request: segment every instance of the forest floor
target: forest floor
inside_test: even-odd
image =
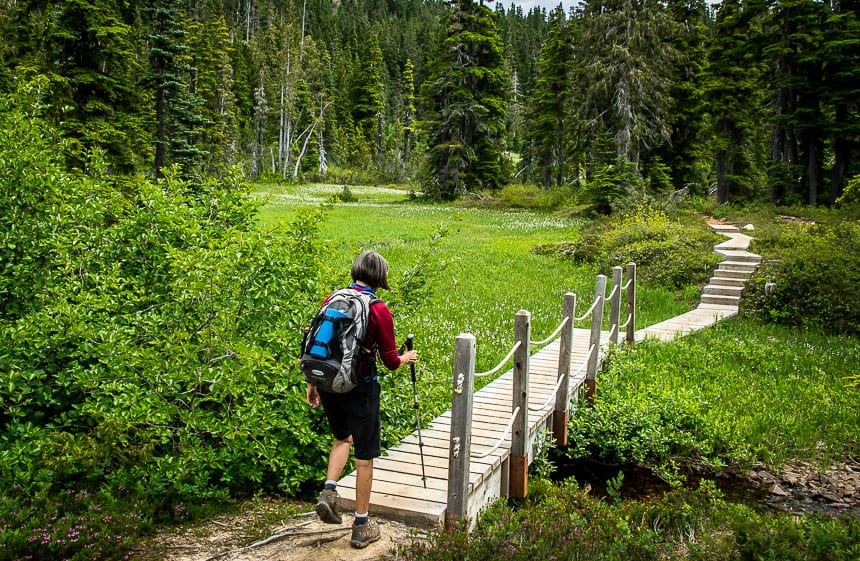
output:
[[[318,520],[311,504],[298,504],[290,500],[290,512],[302,511],[302,514],[291,514],[273,522],[272,512],[283,506],[276,499],[249,505],[237,514],[224,514],[194,525],[161,530],[147,545],[141,556],[147,560],[178,561],[301,561],[314,560],[337,561],[397,561],[395,548],[426,540],[427,532],[392,521],[379,519],[381,539],[363,549],[355,549],[350,546],[352,516],[344,515],[342,525],[325,524]],[[761,469],[752,471],[747,477],[748,481],[766,491],[762,506],[797,515],[809,514],[844,515],[860,518],[860,461],[850,461],[821,471],[812,465],[797,463],[788,465],[777,474]]]

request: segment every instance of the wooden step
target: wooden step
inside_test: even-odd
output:
[[[752,276],[756,269],[756,264],[749,262],[724,261],[718,264],[717,271],[734,271],[747,273]]]
[[[710,294],[703,294],[701,298],[701,303],[706,304],[713,304],[725,306],[738,306],[740,301],[740,296],[730,296]]]
[[[716,278],[724,280],[732,279],[733,280],[741,280],[745,282],[750,279],[753,273],[743,270],[730,270],[726,269],[724,270],[717,268],[714,272],[712,279]]]
[[[709,284],[703,288],[702,295],[712,295],[731,296],[740,298],[744,286],[733,286],[714,284]]]
[[[738,276],[720,276],[716,274],[710,278],[708,285],[713,285],[730,286],[743,288],[748,278],[746,275]]]
[[[761,256],[743,250],[725,249],[721,249],[716,252],[726,257],[726,261],[750,263],[754,263],[757,264],[761,262]]]

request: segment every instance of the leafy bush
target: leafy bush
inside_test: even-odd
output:
[[[695,491],[673,491],[645,503],[634,501],[609,505],[570,482],[559,487],[540,485],[540,496],[519,502],[498,500],[482,513],[471,534],[464,522],[449,532],[431,533],[428,542],[417,540],[396,550],[405,561],[505,560],[530,561],[536,559],[600,559],[610,561],[655,561],[665,559],[779,559],[783,561],[853,561],[860,552],[860,521],[849,517],[840,518],[810,517],[797,521],[790,515],[767,515],[746,506],[727,503],[714,488],[705,485]]]
[[[756,243],[763,248],[761,252],[771,258],[761,266],[747,285],[742,307],[742,313],[778,323],[819,327],[833,333],[860,334],[860,308],[856,305],[860,300],[860,222],[846,221],[833,224],[803,224],[787,226],[779,234]]]
[[[535,250],[540,253],[558,254],[582,263],[595,263],[606,273],[615,265],[633,262],[637,263],[637,278],[642,281],[676,289],[681,289],[691,284],[704,284],[720,259],[713,251],[713,247],[722,239],[709,231],[704,223],[682,222],[669,216],[666,212],[647,206],[640,206],[630,212],[616,215],[604,221],[596,222],[578,241],[548,246],[540,246]]]
[[[120,189],[99,175],[97,162],[91,176],[65,172],[48,129],[6,97],[0,103],[0,159],[11,172],[0,176],[0,222],[3,232],[1,257],[3,306],[0,317],[0,521],[21,532],[3,532],[1,554],[16,558],[40,552],[40,540],[29,541],[38,527],[54,536],[68,530],[56,520],[82,520],[67,514],[75,508],[49,499],[73,488],[101,499],[120,493],[126,498],[112,508],[143,501],[148,519],[175,519],[185,507],[263,488],[295,493],[324,467],[327,449],[318,436],[325,419],[304,404],[304,383],[293,363],[305,317],[319,300],[317,280],[325,275],[317,236],[321,211],[302,210],[284,231],[263,232],[255,223],[256,206],[246,194],[247,187],[230,177],[191,188],[173,174],[157,184],[131,179]],[[66,542],[55,552],[71,559],[88,541]],[[107,536],[108,523],[90,533]]]

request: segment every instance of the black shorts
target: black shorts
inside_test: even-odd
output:
[[[349,392],[343,394],[319,392],[321,401],[334,437],[339,440],[345,440],[352,435],[355,459],[368,460],[381,456],[380,429],[381,422],[380,407],[380,387],[378,381],[372,380],[367,382],[361,383]]]

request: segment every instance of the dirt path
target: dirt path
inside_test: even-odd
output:
[[[396,560],[393,549],[398,545],[405,545],[424,538],[425,534],[419,530],[394,522],[378,519],[382,538],[363,549],[351,548],[350,543],[352,516],[345,516],[341,526],[322,523],[313,512],[292,517],[267,528],[247,515],[220,516],[205,523],[181,530],[160,532],[150,543],[143,555],[145,559],[169,561],[304,561],[308,560],[349,561]],[[253,534],[266,537],[251,538]]]

